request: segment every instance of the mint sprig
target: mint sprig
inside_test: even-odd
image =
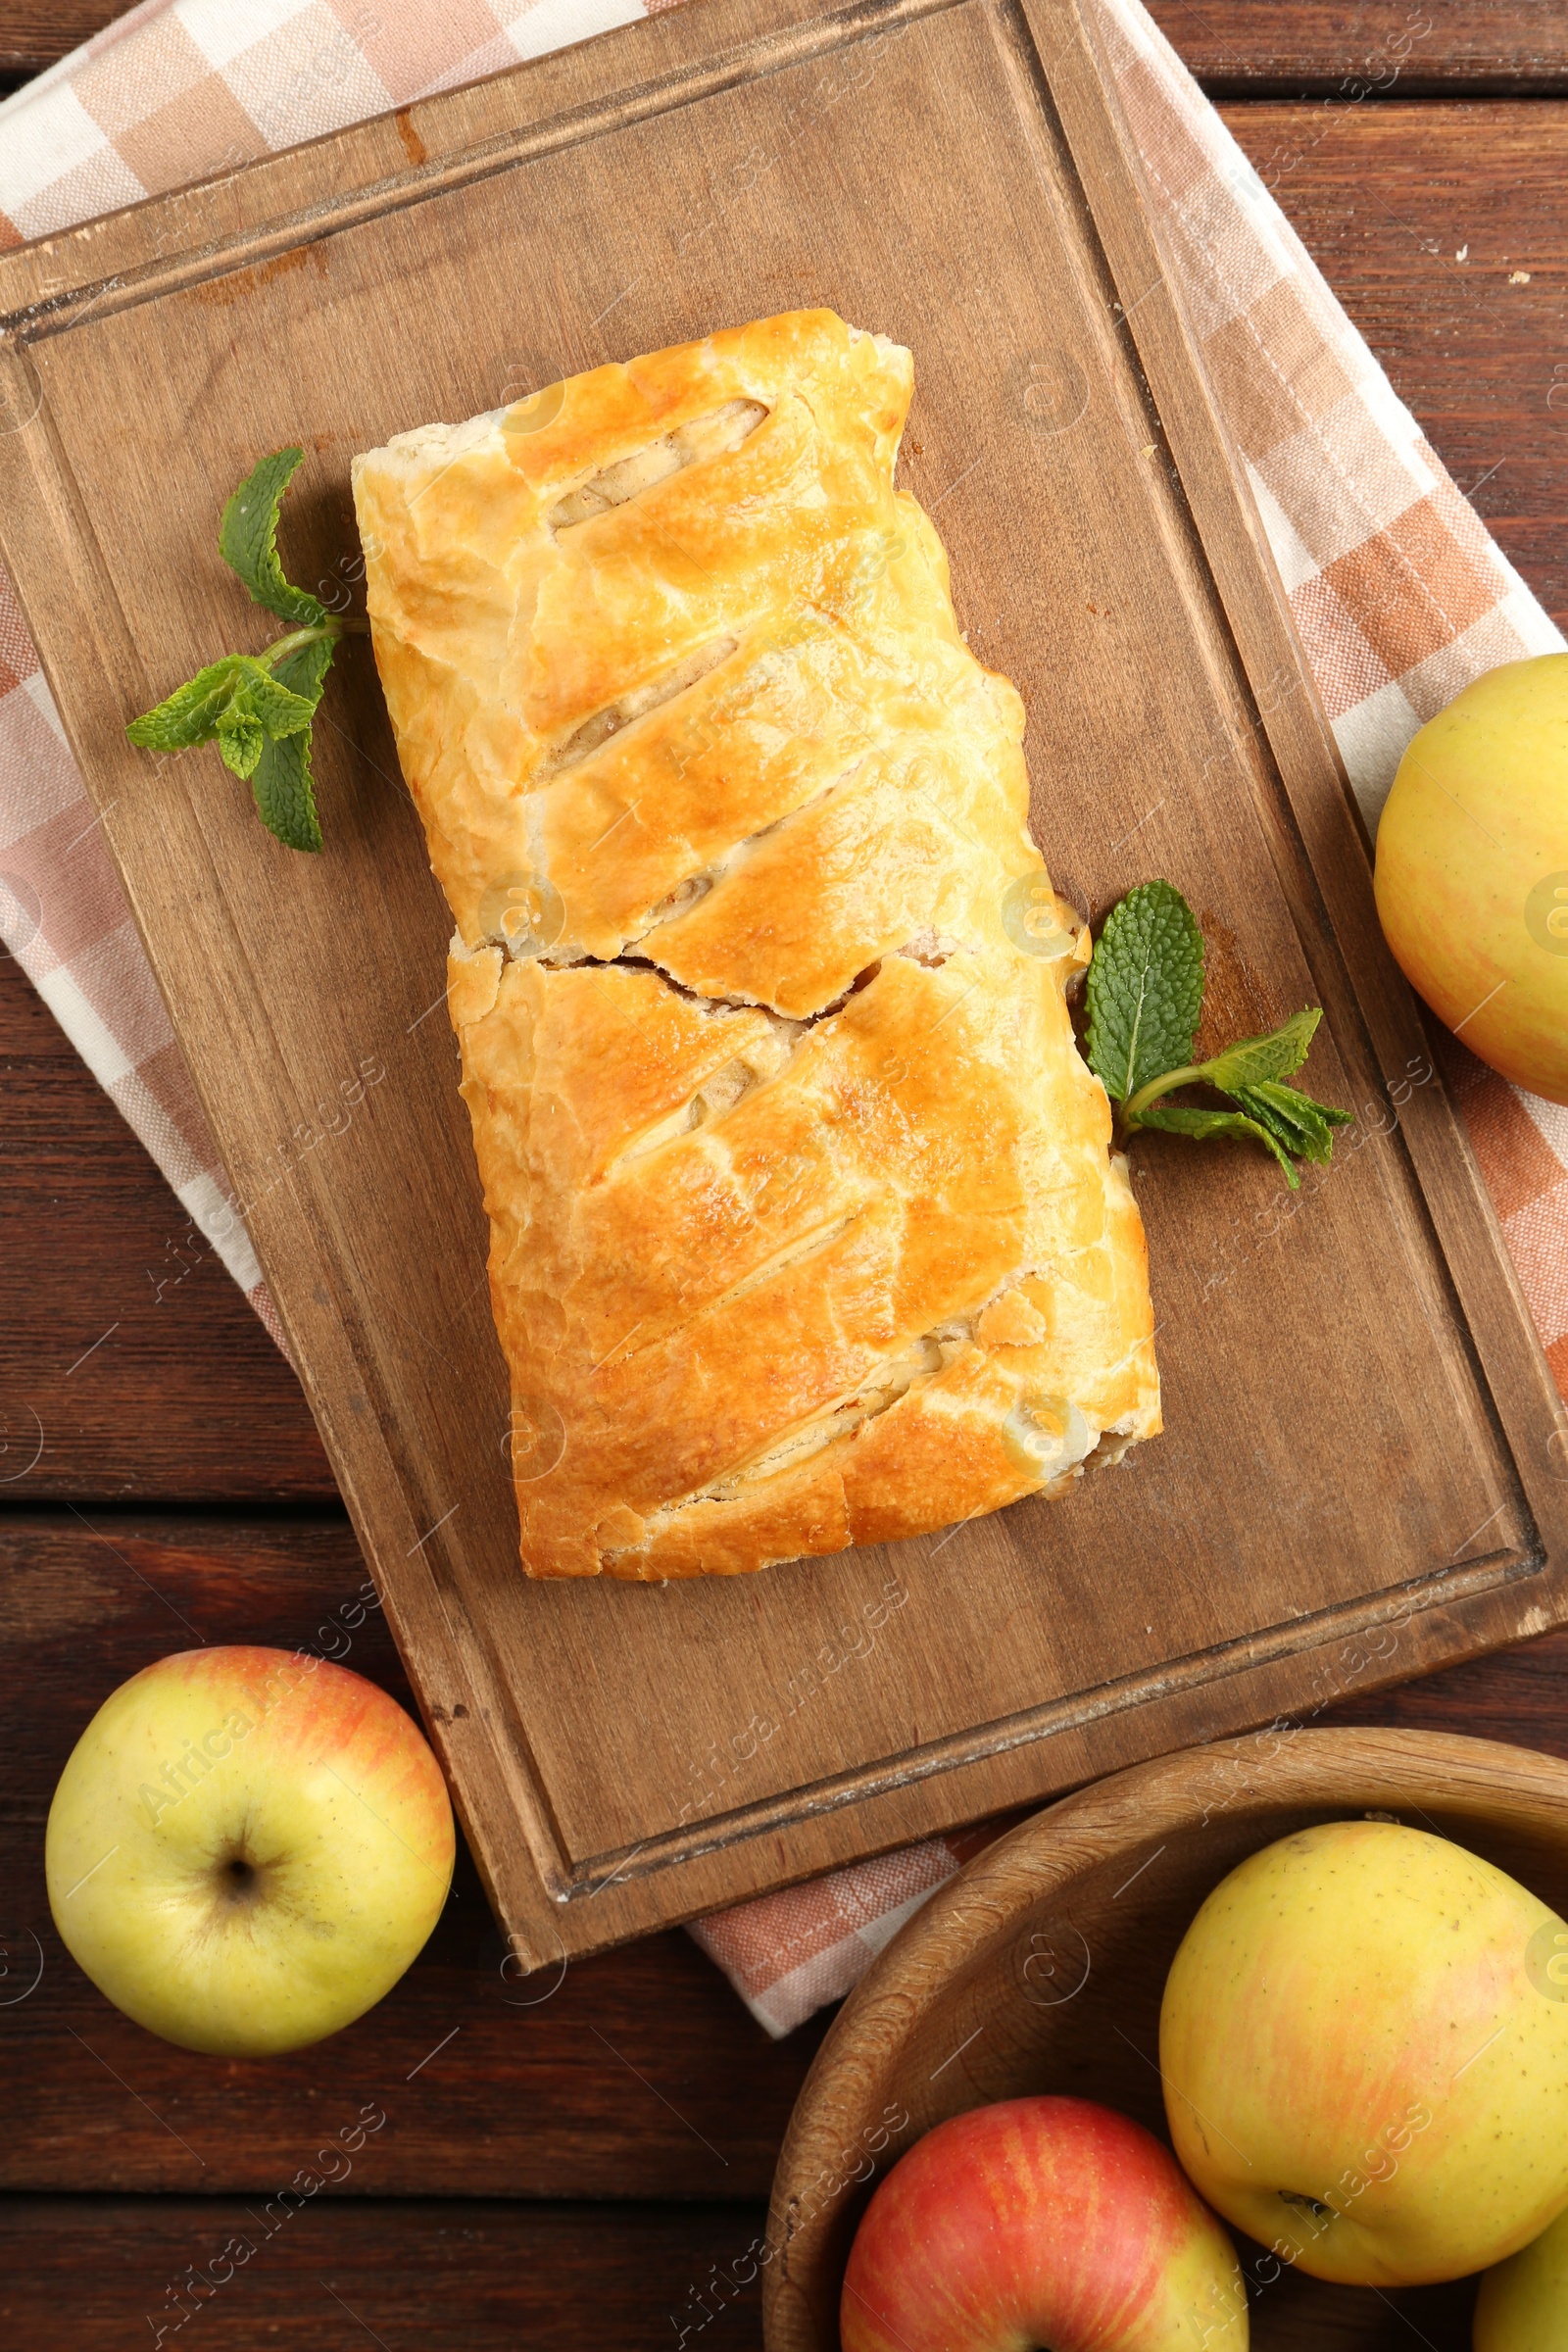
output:
[[[310,761],[312,725],[337,643],[345,633],[364,633],[369,624],[333,613],[319,599],[286,580],[275,543],[282,497],[305,453],[295,446],[263,458],[224,505],[219,532],[219,552],[257,604],[295,625],[257,656],[225,655],[129,724],[126,732],[133,745],[170,753],[216,740],[223,763],[250,785],[262,821],[286,846],[304,852],[318,852],[322,845]]]
[[[1157,879],[1134,889],[1110,911],[1093,954],[1087,981],[1087,1057],[1120,1110],[1121,1125],[1130,1131],[1141,1127],[1194,1137],[1244,1136],[1259,1143],[1276,1156],[1292,1189],[1299,1188],[1295,1160],[1329,1161],[1334,1127],[1349,1123],[1350,1115],[1284,1083],[1304,1062],[1322,1014],[1319,1008],[1302,1009],[1272,1034],[1240,1040],[1200,1064],[1191,1059],[1203,1005],[1204,955],[1201,933],[1184,898],[1170,883]],[[1166,1095],[1193,1085],[1206,1085],[1239,1106],[1231,1111],[1164,1102]]]

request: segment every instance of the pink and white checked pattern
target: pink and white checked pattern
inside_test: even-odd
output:
[[[1470,679],[1503,661],[1562,648],[1563,641],[1451,482],[1230,134],[1135,0],[1099,0],[1120,89],[1168,232],[1189,312],[1251,478],[1299,630],[1358,796],[1374,822],[1409,735]],[[15,244],[515,63],[647,13],[636,0],[149,0],[0,108],[0,246]],[[224,1210],[228,1188],[8,584],[0,578],[0,930],[76,1046],[277,1336],[253,1251]],[[988,1833],[933,1840],[717,1915],[693,1931],[770,2033],[781,2034],[851,1986],[901,1923]],[[1472,1062],[1459,1090],[1524,1288],[1561,1389],[1568,1395],[1568,1111],[1521,1094]]]

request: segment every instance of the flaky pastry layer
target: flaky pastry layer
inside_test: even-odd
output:
[[[456,924],[449,995],[492,1234],[490,1288],[513,1387],[513,1450],[524,1567],[533,1575],[726,1573],[934,1530],[1047,1490],[1160,1426],[1144,1238],[1102,1089],[1077,1053],[1063,993],[1088,945],[1056,905],[1030,835],[1019,697],[972,658],[956,625],[941,542],[892,473],[913,381],[909,354],[820,312],[788,315],[577,377],[470,424],[407,433],[354,466],[374,647],[403,763]]]

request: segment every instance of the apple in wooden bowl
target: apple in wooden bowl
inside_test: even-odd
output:
[[[851,2249],[839,2318],[843,2352],[1012,2352],[1021,2343],[1049,2345],[1053,2352],[1196,2352],[1203,2330],[1223,2336],[1227,2352],[1247,2352],[1247,2293],[1230,2240],[1165,2147],[1132,2120],[1089,2101],[1046,2096],[997,2102],[950,2119],[915,2143],[877,2187]]]
[[[1285,1838],[1328,1824],[1381,1818],[1443,1838],[1506,1874],[1539,1902],[1532,1919],[1568,1915],[1568,1763],[1493,1742],[1410,1732],[1285,1729],[1140,1765],[1073,1795],[1011,1832],[935,1894],[879,1958],[830,2030],[799,2098],[776,2172],[763,2275],[767,2352],[838,2352],[840,2302],[851,2246],[873,2188],[927,2132],[985,2103],[1045,2094],[1099,2102],[1167,2137],[1159,2044],[1160,2010],[1172,1963],[1202,1904],[1239,1865]],[[1251,2299],[1253,2352],[1334,2343],[1337,2352],[1380,2352],[1391,2339],[1387,2291],[1308,2278],[1289,2255],[1239,2235],[1236,2244]],[[1322,2023],[1298,2061],[1302,2100],[1310,2103],[1332,2042]],[[1423,2289],[1451,2300],[1454,2326],[1464,2324],[1472,2288]],[[1541,2001],[1559,2003],[1547,1957]],[[1320,2195],[1323,2189],[1281,2178],[1275,2188]]]

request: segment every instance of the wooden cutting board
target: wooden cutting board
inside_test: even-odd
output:
[[[708,0],[0,261],[0,538],[498,1912],[530,1965],[595,1947],[1163,1750],[1421,1670],[1568,1618],[1568,1441],[1471,1156],[1374,920],[1366,846],[1157,251],[1101,61],[1072,0]],[[211,750],[159,764],[126,749],[123,722],[218,652],[271,635],[216,558],[220,504],[260,453],[299,439],[310,453],[284,518],[289,570],[326,592],[356,575],[348,460],[409,425],[463,417],[579,369],[782,308],[824,303],[913,347],[918,379],[902,475],[939,520],[970,642],[1025,694],[1036,834],[1062,888],[1097,916],[1133,882],[1160,873],[1186,891],[1209,938],[1216,1035],[1261,1029],[1306,1002],[1327,1009],[1307,1083],[1357,1114],[1327,1170],[1290,1196],[1263,1155],[1149,1137],[1135,1155],[1158,1310],[1168,1434],[1071,1494],[908,1544],[694,1586],[528,1585],[516,1570],[506,1386],[483,1281],[485,1229],[442,997],[447,930],[364,647],[340,662],[316,734],[326,854],[306,860],[271,843]]]

